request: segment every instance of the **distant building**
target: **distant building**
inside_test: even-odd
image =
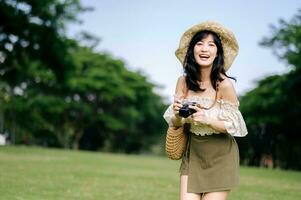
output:
[[[263,154],[261,158],[260,166],[268,168],[273,168],[274,166],[274,161],[272,156],[267,154]]]
[[[5,135],[1,134],[0,135],[0,145],[6,145],[6,139]]]

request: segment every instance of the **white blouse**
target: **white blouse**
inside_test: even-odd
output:
[[[227,133],[233,136],[240,137],[245,137],[248,133],[247,129],[242,115],[238,108],[240,103],[234,104],[228,101],[222,100],[217,100],[217,103],[212,108],[208,110],[204,110],[206,116],[216,120],[223,120]],[[195,124],[191,123],[190,130],[194,134],[203,136],[206,135],[216,134],[221,133],[205,124]],[[214,103],[214,99],[204,97],[192,96],[187,98],[188,100],[193,101],[205,107],[210,107]],[[171,104],[165,112],[163,116],[169,125],[171,125],[171,119],[174,115],[173,109]]]

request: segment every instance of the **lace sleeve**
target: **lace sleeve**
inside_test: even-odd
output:
[[[172,107],[174,105],[171,104],[166,110],[164,114],[163,113],[163,117],[168,124],[171,125],[172,125],[171,122],[172,124],[171,120],[174,115],[174,113]]]
[[[247,135],[248,133],[245,122],[241,113],[238,108],[238,105],[231,104],[231,103],[221,101],[221,107],[220,112],[218,118],[223,121],[224,121],[224,124],[227,131],[230,135],[238,137],[243,137]]]

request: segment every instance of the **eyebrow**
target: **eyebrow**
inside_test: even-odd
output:
[[[207,42],[211,43],[210,42],[214,43],[214,40],[211,40]],[[197,41],[199,42],[203,42],[203,40],[199,40],[201,41]]]

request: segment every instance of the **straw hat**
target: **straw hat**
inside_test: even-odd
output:
[[[238,45],[237,41],[232,31],[231,31],[222,25],[216,22],[212,21],[208,21],[201,23],[194,26],[189,29],[185,32],[181,38],[179,48],[176,50],[175,55],[184,66],[184,62],[188,47],[191,40],[196,33],[206,30],[214,32],[220,37],[222,44],[224,52],[224,67],[226,71],[229,69],[234,60],[238,53],[239,48]]]

